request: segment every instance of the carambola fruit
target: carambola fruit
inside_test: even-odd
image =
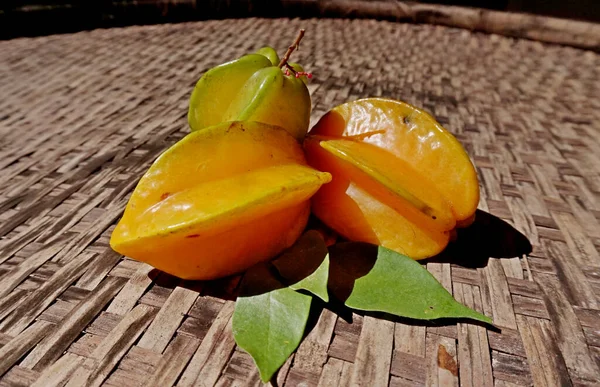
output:
[[[130,199],[123,216],[113,233],[110,242],[113,249],[122,254],[147,263],[163,271],[184,279],[212,279],[241,272],[258,262],[269,259],[293,244],[305,228],[310,211],[310,198],[320,186],[330,180],[330,174],[315,170],[307,165],[301,146],[288,132],[281,128],[255,122],[226,122],[191,133],[163,153],[154,163],[140,181]]]
[[[254,54],[248,54],[236,60],[216,66],[205,73],[197,83],[192,93],[188,113],[188,121],[192,132],[226,121],[254,121],[282,127],[300,141],[308,131],[311,109],[311,100],[305,77],[295,77],[293,73],[286,74],[285,68],[281,68],[274,61],[279,59],[275,50],[269,47],[264,47]],[[301,65],[288,64],[293,69],[302,71]]]
[[[323,116],[306,138],[304,146],[309,163],[319,170],[330,172],[333,177],[332,182],[322,187],[312,199],[313,213],[335,231],[351,240],[368,242],[384,246],[417,259],[431,257],[444,249],[449,240],[451,231],[457,226],[464,226],[472,222],[479,199],[479,187],[476,172],[466,152],[456,138],[425,112],[403,102],[380,98],[369,98],[340,105]]]

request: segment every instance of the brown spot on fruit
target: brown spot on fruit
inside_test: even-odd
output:
[[[163,193],[160,197],[160,200],[165,200],[167,198],[171,195],[169,192],[167,192]]]
[[[448,353],[444,345],[439,345],[438,350],[438,366],[451,372],[452,375],[457,376],[458,374],[458,367],[456,362],[452,356]]]
[[[200,236],[199,234],[190,234],[192,235],[188,235],[184,238],[196,238]]]

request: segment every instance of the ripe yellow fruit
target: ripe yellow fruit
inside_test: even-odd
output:
[[[329,174],[318,171],[307,166],[301,147],[295,139],[282,128],[254,122],[226,122],[188,135],[160,156],[139,182],[127,206],[123,217],[113,232],[110,243],[115,251],[135,259],[146,262],[163,271],[185,279],[211,279],[238,273],[261,261],[269,259],[293,244],[305,228],[310,210],[310,197],[331,178]]]
[[[466,152],[456,138],[425,112],[403,102],[380,98],[370,98],[347,103],[333,109],[324,116],[311,131],[304,144],[309,163],[317,169],[332,173],[333,181],[321,189],[313,198],[313,212],[326,224],[340,234],[351,240],[368,242],[384,246],[417,259],[427,258],[440,252],[448,243],[450,231],[457,225],[462,226],[472,222],[479,200],[479,185],[475,170]]]

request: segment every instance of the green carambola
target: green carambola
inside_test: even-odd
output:
[[[197,83],[192,93],[188,113],[188,121],[192,132],[225,121],[255,121],[282,127],[298,139],[302,139],[308,130],[311,110],[311,101],[305,77],[298,78],[290,71],[288,76],[286,69],[277,67],[279,59],[275,50],[269,47],[264,47],[254,54],[248,54],[236,60],[219,65],[207,71]],[[294,70],[302,71],[302,67],[296,64],[289,64]]]

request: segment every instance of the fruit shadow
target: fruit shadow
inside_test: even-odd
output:
[[[419,262],[425,264],[430,262],[447,263],[473,269],[486,267],[490,258],[510,258],[519,257],[531,253],[533,247],[527,237],[503,220],[484,211],[477,210],[475,220],[469,227],[458,230],[457,239],[449,245],[443,252],[436,256]],[[344,303],[352,292],[356,280],[369,272],[377,259],[377,246],[367,244],[349,243],[336,245],[330,252],[330,258],[329,289],[332,299],[325,307],[347,322],[352,323],[353,315],[370,316],[408,325],[433,327],[455,326],[457,322],[484,326],[487,330],[500,331],[495,326],[470,319],[443,318],[427,321],[407,318],[379,312],[358,311],[349,309]]]
[[[352,323],[353,313],[364,316],[371,316],[405,324],[432,327],[455,326],[457,319],[415,320],[378,312],[369,312],[352,310],[343,304],[352,292],[356,280],[366,275],[373,267],[378,255],[378,247],[372,244],[355,242],[345,242],[331,246],[329,250],[330,267],[328,288],[331,302],[326,303],[319,301],[315,296],[305,334],[309,334],[316,324],[323,308],[330,310],[348,323]],[[436,256],[419,262],[425,264],[430,262],[447,263],[473,269],[486,267],[490,258],[507,258],[520,257],[532,252],[532,246],[527,237],[503,220],[484,211],[477,210],[475,221],[469,227],[458,230],[457,240],[449,244],[443,252]],[[242,276],[238,275],[210,281],[184,281],[155,269],[148,275],[156,285],[166,288],[183,287],[197,292],[202,295],[228,300],[236,300],[239,295],[251,296],[264,293],[284,287],[280,273],[270,262],[256,266],[245,273],[242,281]],[[287,256],[286,273],[297,273],[298,279],[303,278],[318,267],[321,254],[306,254],[306,250],[301,249],[298,254],[291,254]],[[490,325],[467,319],[458,319],[458,322],[466,322],[483,326],[489,329],[494,329]],[[310,257],[310,261],[301,261],[302,257]]]
[[[283,281],[280,275],[272,264],[268,263],[257,264],[242,274],[222,278],[214,280],[183,280],[171,275],[156,269],[151,270],[147,277],[152,280],[155,286],[167,289],[172,289],[179,287],[191,290],[198,293],[201,296],[206,296],[220,299],[226,301],[235,301],[238,297],[243,296],[249,297],[266,293],[289,286],[290,283]],[[156,291],[158,295],[162,290],[158,289]],[[292,281],[293,284],[298,281]]]
[[[242,274],[209,281],[198,281],[182,280],[154,269],[149,275],[156,285],[167,288],[182,287],[195,291],[204,296],[209,296],[226,300],[234,300],[240,296],[255,296],[293,285],[307,277],[317,270],[327,256],[328,251],[320,233],[314,230],[309,230],[300,237],[296,243],[271,261],[257,263]]]
[[[490,330],[498,330],[492,325],[466,318],[442,318],[430,320],[412,319],[382,312],[374,312],[351,309],[344,304],[352,292],[356,281],[370,272],[376,262],[379,252],[378,246],[365,243],[341,243],[330,249],[330,265],[328,289],[330,296],[330,301],[322,306],[334,313],[349,324],[353,324],[353,315],[368,316],[409,325],[429,327],[435,327],[456,326],[456,323],[468,323],[483,326]]]
[[[527,237],[503,220],[485,211],[477,210],[474,221],[469,227],[457,230],[457,239],[449,244],[446,249],[439,254],[421,262],[426,263],[430,262],[449,263],[472,269],[486,267],[490,258],[510,258],[519,257],[531,253],[533,247]]]
[[[191,290],[202,296],[207,296],[224,300],[225,301],[234,301],[238,298],[241,279],[242,275],[237,275],[223,278],[216,280],[205,281],[201,280],[184,280],[161,271],[157,269],[152,269],[147,276],[153,282],[154,286],[160,289],[153,290],[159,295],[163,290],[160,288],[169,289],[173,289],[179,287]]]

